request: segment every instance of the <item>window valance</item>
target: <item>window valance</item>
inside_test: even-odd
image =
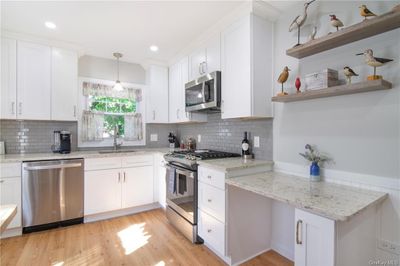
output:
[[[83,95],[86,96],[101,96],[106,97],[123,98],[132,99],[138,102],[142,101],[142,90],[138,88],[134,88],[124,87],[124,90],[120,91],[113,90],[113,86],[98,83],[84,82],[83,83]]]

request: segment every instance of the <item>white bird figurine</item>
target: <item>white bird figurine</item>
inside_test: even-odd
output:
[[[344,26],[342,22],[335,16],[337,15],[329,15],[331,18],[331,24],[334,28],[335,26],[338,32],[339,28],[339,27],[343,27]]]
[[[317,32],[317,28],[318,27],[314,26],[309,38],[309,40],[314,40]]]
[[[350,67],[346,66],[345,66],[343,70],[343,72],[347,79],[348,84],[351,84],[351,77],[356,76],[357,76],[359,75],[355,73]]]
[[[312,0],[310,1],[305,3],[304,6],[303,14],[296,17],[290,25],[289,28],[289,32],[291,32],[295,29],[297,28],[298,32],[298,42],[295,46],[301,45],[300,44],[300,28],[305,22],[307,18],[307,10],[310,4],[316,0]]]
[[[376,67],[378,67],[382,66],[387,63],[393,61],[393,59],[382,58],[374,57],[373,55],[373,51],[372,49],[368,49],[361,53],[355,55],[364,55],[365,61],[367,65],[374,67],[374,74],[373,79],[378,79],[382,78],[380,76],[376,76]]]

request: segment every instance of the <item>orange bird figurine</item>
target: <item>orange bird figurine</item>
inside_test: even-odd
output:
[[[286,94],[288,93],[284,92],[283,85],[287,80],[289,76],[289,72],[290,70],[286,65],[283,70],[279,76],[278,81],[279,84],[280,82],[282,86],[281,89],[281,93],[278,94],[278,96],[279,96],[288,95]]]
[[[360,15],[364,17],[364,21],[365,20],[368,18],[366,17],[372,17],[377,15],[375,14],[368,9],[366,5],[362,5],[359,7],[360,11]]]

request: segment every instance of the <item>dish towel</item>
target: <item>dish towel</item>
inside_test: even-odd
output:
[[[168,192],[171,194],[176,194],[176,173],[175,169],[167,169],[167,178],[168,182],[167,186],[168,188]]]
[[[179,176],[179,184],[178,193],[182,195],[184,195],[187,190],[187,183],[186,176],[180,175]]]

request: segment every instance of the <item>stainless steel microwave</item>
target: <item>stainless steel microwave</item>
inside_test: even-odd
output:
[[[221,71],[215,71],[201,77],[185,84],[185,108],[186,112],[202,111],[211,112],[219,112],[221,103]]]

